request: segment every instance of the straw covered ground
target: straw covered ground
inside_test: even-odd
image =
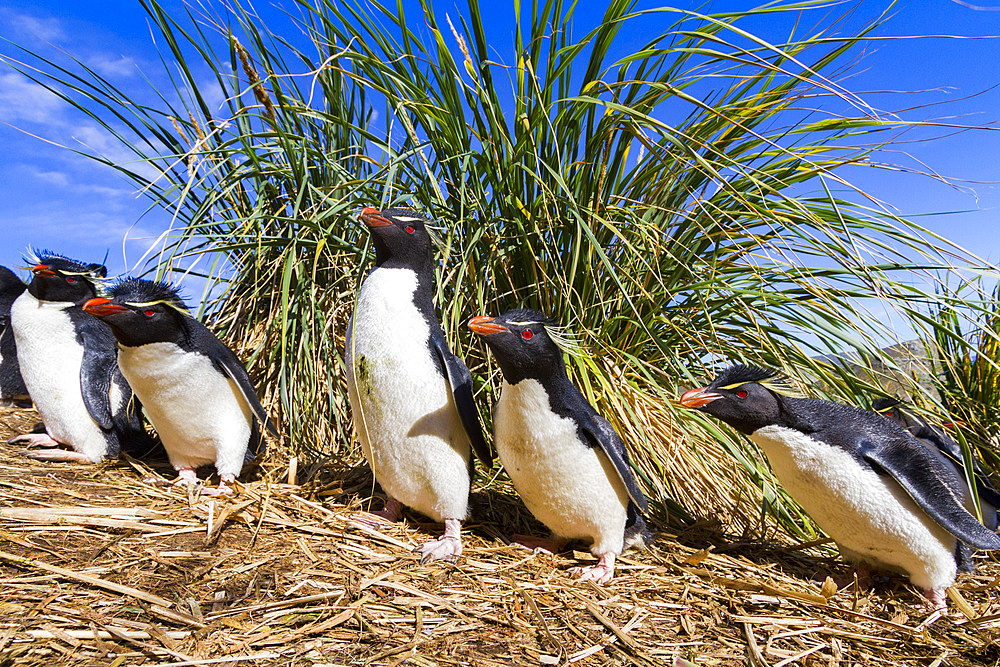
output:
[[[627,553],[615,581],[603,587],[570,579],[567,568],[593,558],[583,551],[539,556],[506,545],[512,533],[538,529],[513,494],[495,485],[475,490],[463,555],[457,563],[421,563],[411,550],[441,529],[416,517],[380,532],[367,529],[350,518],[371,496],[371,478],[362,471],[298,470],[304,485],[287,484],[288,465],[267,467],[229,499],[191,497],[184,489],[143,483],[154,472],[171,475],[165,464],[120,460],[98,466],[35,463],[16,455],[14,446],[0,446],[0,665],[303,665],[628,665],[819,665],[997,665],[1000,660],[1000,566],[981,557],[977,574],[963,577],[951,595],[951,615],[932,624],[914,589],[900,579],[879,579],[873,591],[856,591],[852,585],[835,592],[823,578],[847,572],[827,547],[730,536],[709,520],[682,530],[663,527],[649,551]],[[1,409],[0,438],[32,427],[38,415],[28,410]]]

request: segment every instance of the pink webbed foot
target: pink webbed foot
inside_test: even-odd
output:
[[[520,535],[513,535],[512,543],[518,546],[532,551],[535,553],[541,553],[553,555],[561,551],[569,540],[552,535],[542,538],[543,537]]]
[[[371,528],[377,529],[387,527],[399,521],[402,517],[402,503],[390,497],[386,502],[383,510],[359,512],[352,515],[351,519]]]
[[[222,475],[220,478],[220,483],[216,488],[206,487],[202,487],[200,494],[206,496],[228,496],[234,494],[234,489],[227,485],[235,482],[235,477],[232,475]]]
[[[183,486],[192,487],[196,486],[199,482],[196,472],[193,468],[181,468],[177,470],[179,476],[170,484],[173,486]]]
[[[18,452],[18,454],[27,458],[40,461],[63,462],[88,463],[94,463],[88,456],[76,451],[52,448],[54,449],[31,449]]]
[[[16,436],[8,440],[8,444],[17,445],[24,445],[29,448],[46,447],[55,448],[62,444],[52,438],[46,432],[33,432]]]
[[[576,567],[571,569],[570,573],[574,578],[578,578],[582,581],[591,580],[598,584],[604,584],[610,582],[614,575],[615,563],[615,554],[612,552],[601,555],[599,562],[595,565],[583,567]]]
[[[933,611],[947,614],[947,597],[945,589],[930,589],[922,592],[927,601],[928,606],[930,606]]]
[[[425,563],[432,560],[455,560],[462,552],[462,548],[460,532],[461,522],[456,519],[445,519],[445,533],[440,540],[428,542],[416,550],[421,554],[421,562]]]

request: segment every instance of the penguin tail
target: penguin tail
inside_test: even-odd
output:
[[[628,506],[628,510],[624,536],[624,540],[623,551],[631,548],[644,549],[652,544],[654,536],[643,518],[634,503],[630,502]]]

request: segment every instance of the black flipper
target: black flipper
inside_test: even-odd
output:
[[[277,437],[279,433],[269,418],[260,401],[243,364],[232,350],[222,342],[205,327],[192,318],[189,322],[192,332],[198,339],[195,349],[209,357],[217,368],[234,381],[256,417],[271,435]]]
[[[611,424],[602,416],[594,414],[582,424],[583,431],[593,443],[601,448],[613,463],[633,503],[643,512],[648,511],[648,503],[633,474],[629,465],[627,452],[624,443]]]
[[[110,391],[114,373],[118,370],[116,345],[110,329],[97,319],[81,312],[82,317],[74,321],[78,339],[82,342],[84,350],[80,374],[80,384],[83,401],[90,415],[103,430],[110,431],[114,426],[110,396]]]
[[[861,457],[895,479],[911,498],[936,522],[961,541],[976,549],[995,550],[1000,549],[1000,536],[988,529],[966,510],[961,501],[941,477],[941,465],[915,443],[900,439],[894,439],[879,446],[869,441],[862,442],[857,450]]]
[[[484,438],[478,412],[473,397],[471,374],[464,362],[450,351],[443,334],[440,330],[431,335],[431,343],[445,369],[461,420],[476,456],[488,467],[493,465],[493,453]]]

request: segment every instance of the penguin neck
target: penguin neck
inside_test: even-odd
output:
[[[534,380],[544,387],[550,396],[562,393],[568,386],[572,386],[565,368],[565,364],[548,364],[526,370],[514,365],[505,364],[498,359],[505,380],[509,385],[514,386],[525,380]]]
[[[379,245],[376,245],[376,269],[398,269],[410,271],[415,275],[417,285],[412,296],[413,303],[423,315],[431,321],[435,321],[435,311],[433,301],[433,281],[434,269],[432,259],[430,255],[416,259],[412,258],[402,258],[388,255],[387,251],[381,250]]]

